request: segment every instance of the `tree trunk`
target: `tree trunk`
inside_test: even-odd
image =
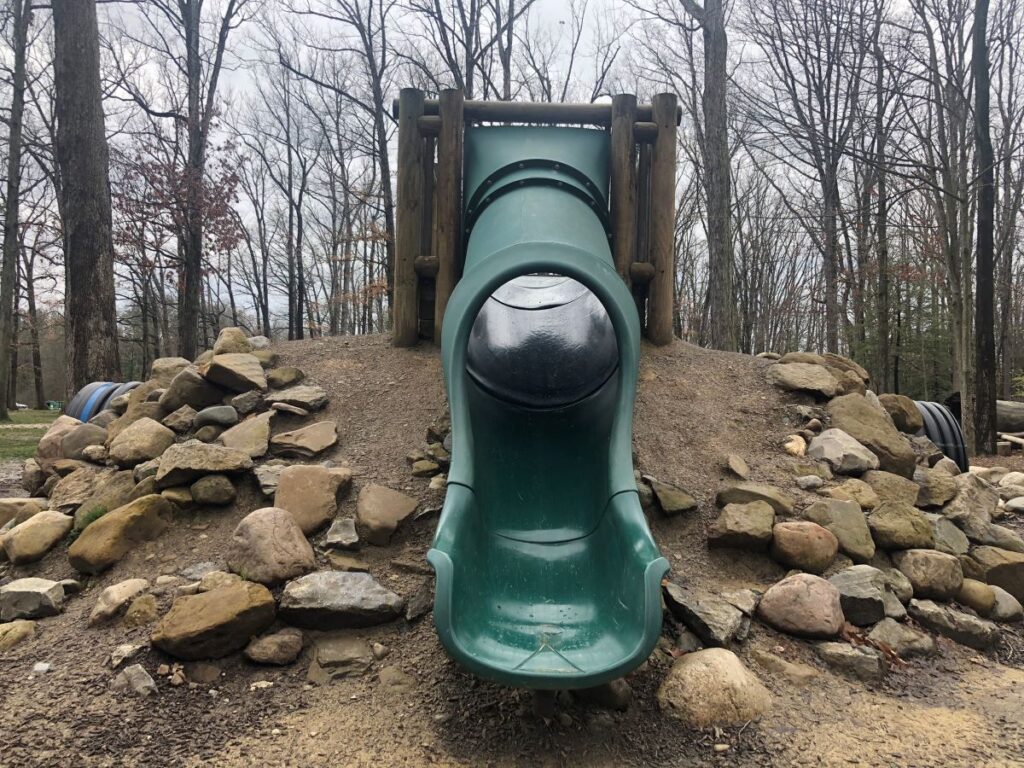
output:
[[[39,322],[35,298],[34,279],[34,254],[31,258],[27,256],[24,263],[25,275],[27,313],[30,335],[35,400],[35,408],[44,409],[45,399],[43,384]]]
[[[68,396],[93,380],[117,381],[120,374],[114,282],[111,204],[108,169],[109,165],[101,91],[96,0],[56,0],[53,4],[57,133],[56,155],[62,181],[66,286],[65,307],[65,334]]]

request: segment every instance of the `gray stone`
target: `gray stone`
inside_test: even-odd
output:
[[[265,335],[257,335],[248,338],[251,350],[255,351],[258,350],[264,350],[269,348],[271,344],[271,340]]]
[[[197,410],[221,403],[223,396],[223,391],[218,387],[206,381],[192,365],[183,369],[176,374],[168,387],[159,400],[160,407],[167,412],[175,412],[184,405],[188,405]]]
[[[266,375],[268,386],[274,390],[285,389],[298,384],[305,379],[305,375],[302,370],[292,366],[284,366],[269,369]]]
[[[908,603],[913,596],[913,586],[909,579],[899,570],[893,567],[885,567],[880,569],[882,572],[889,590],[904,604]]]
[[[993,647],[999,642],[1000,630],[994,623],[928,600],[913,599],[910,603],[908,609],[910,616],[924,627],[964,645],[980,650],[985,650]]]
[[[693,496],[686,491],[674,485],[660,481],[650,475],[643,478],[648,482],[663,513],[670,516],[697,509],[697,503]]]
[[[931,524],[920,511],[911,506],[895,502],[885,502],[868,515],[868,524],[877,545],[886,549],[910,549],[914,548],[929,549],[934,545],[934,537]]]
[[[155,681],[145,669],[139,664],[134,664],[127,667],[116,676],[112,683],[112,688],[117,691],[129,691],[139,696],[145,697],[157,694],[157,687]]]
[[[203,505],[223,506],[230,504],[235,500],[237,493],[235,488],[229,478],[224,475],[215,474],[202,477],[190,486],[191,495],[196,504]]]
[[[361,675],[368,671],[373,661],[372,650],[364,638],[346,634],[320,636],[313,641],[312,661],[307,674],[309,681],[319,685],[327,684],[334,680]]]
[[[235,327],[226,327],[221,329],[215,342],[212,350],[214,355],[233,353],[250,353],[253,348],[250,342],[242,329]]]
[[[292,515],[286,510],[272,507],[254,511],[241,520],[233,534],[226,562],[231,570],[248,580],[270,585],[274,585],[312,570],[315,564],[314,552]]]
[[[866,682],[876,682],[883,679],[888,669],[888,665],[883,655],[875,649],[865,646],[853,646],[845,643],[833,642],[816,644],[815,649],[820,657],[831,666],[844,674]]]
[[[916,502],[917,506],[926,507],[943,506],[957,495],[958,487],[953,477],[941,469],[932,469],[921,467],[917,467],[914,474],[914,481],[918,483],[920,488]]]
[[[966,534],[950,520],[939,514],[926,514],[926,518],[930,521],[933,531],[935,550],[956,556],[966,554],[970,547],[970,542]]]
[[[61,451],[64,458],[76,460],[85,460],[84,452],[86,448],[104,444],[107,438],[107,429],[93,424],[82,424],[73,428],[63,436],[61,444]]]
[[[810,491],[816,490],[822,487],[825,481],[822,478],[815,475],[807,475],[794,478],[797,485],[803,490]]]
[[[989,617],[993,620],[1006,623],[1018,622],[1024,619],[1024,608],[1018,600],[1008,592],[1000,587],[996,586],[990,586],[995,596],[995,603]]]
[[[35,619],[58,615],[61,611],[65,597],[63,587],[57,582],[42,578],[29,577],[14,580],[0,587],[0,621],[11,621],[17,619]]]
[[[216,405],[205,408],[197,413],[194,419],[193,425],[196,429],[210,425],[224,427],[230,427],[238,423],[238,413],[234,407],[230,405]]]
[[[772,540],[772,531],[775,521],[775,512],[769,504],[763,501],[756,501],[745,504],[726,504],[710,527],[708,533],[708,546],[728,547],[755,550],[764,550]]]
[[[869,639],[889,648],[902,658],[909,658],[915,656],[932,656],[935,651],[935,641],[931,636],[900,623],[890,618],[886,618],[875,626],[868,635]]]
[[[901,621],[906,617],[907,613],[905,606],[899,599],[890,589],[885,588],[882,595],[883,599],[884,611],[886,617]]]
[[[727,647],[741,631],[746,620],[744,613],[724,599],[711,594],[701,594],[669,581],[663,584],[663,592],[666,604],[672,614],[698,635],[705,644],[711,646]]]
[[[183,370],[189,367],[191,364],[188,360],[182,357],[166,357],[155,359],[151,365],[150,374],[150,379],[155,381],[158,387],[163,388],[169,387],[175,376]]]
[[[866,562],[872,559],[875,553],[875,544],[868,526],[866,518],[858,502],[834,499],[815,502],[803,510],[802,516],[830,531],[838,541],[840,551],[847,555],[856,562]]]
[[[160,465],[155,477],[158,488],[166,488],[193,482],[203,475],[223,473],[232,474],[251,469],[253,464],[250,456],[242,451],[221,446],[209,445],[193,440],[172,446],[166,450],[161,458]]]
[[[293,625],[310,629],[335,629],[372,626],[390,621],[400,616],[404,605],[400,597],[381,585],[369,574],[355,572],[319,571],[289,582],[282,593],[279,608],[282,619]]]
[[[866,447],[842,430],[832,428],[824,431],[812,439],[807,451],[809,457],[827,462],[835,472],[842,474],[860,474],[879,467],[878,458]]]
[[[264,496],[273,497],[276,492],[281,474],[288,464],[281,460],[272,460],[264,464],[258,466],[252,471]]]
[[[263,399],[262,394],[256,390],[252,390],[233,396],[230,401],[230,405],[236,409],[237,413],[243,415],[247,415],[256,411],[259,407]]]
[[[183,434],[192,429],[193,422],[197,413],[195,409],[186,404],[177,409],[163,419],[161,423],[166,427],[179,434]]]
[[[929,549],[913,549],[894,553],[893,558],[896,567],[909,579],[916,597],[949,600],[956,596],[963,584],[963,573],[960,561],[956,556]]]
[[[336,518],[325,535],[323,544],[328,547],[345,550],[358,550],[360,543],[353,517]]]
[[[253,639],[244,650],[244,656],[249,660],[258,664],[283,666],[291,664],[297,659],[303,648],[304,641],[302,631],[294,628],[284,628],[285,629]]]
[[[974,473],[964,473],[953,478],[959,488],[956,497],[946,504],[942,511],[943,515],[959,525],[965,519],[978,516],[985,522],[990,522],[993,514],[997,509],[999,498],[998,491],[987,482]]]
[[[885,608],[883,596],[885,589],[885,578],[881,571],[869,565],[856,565],[832,575],[829,580],[839,591],[842,610],[847,621],[859,626],[871,625],[883,619],[885,615]]]
[[[110,460],[122,467],[132,467],[140,463],[154,459],[162,455],[168,447],[174,443],[175,435],[173,431],[153,419],[142,417],[125,428],[110,442],[108,454]]]
[[[740,481],[728,484],[720,488],[716,496],[716,503],[722,507],[728,504],[744,504],[756,501],[763,501],[771,505],[777,514],[784,515],[793,514],[794,501],[792,497],[779,489],[766,484],[746,481]]]
[[[320,387],[313,385],[301,384],[282,390],[271,392],[264,397],[263,402],[268,408],[274,403],[284,403],[302,408],[310,412],[318,411],[324,407],[328,401],[327,393]]]
[[[189,581],[198,581],[208,574],[214,572],[222,570],[221,566],[213,562],[206,561],[187,567],[181,571],[181,576]]]

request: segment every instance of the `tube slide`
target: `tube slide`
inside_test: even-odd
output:
[[[632,468],[631,435],[639,351],[639,324],[632,295],[614,269],[607,234],[608,135],[601,131],[575,128],[467,127],[465,139],[465,265],[443,318],[442,355],[452,418],[452,460],[445,503],[429,559],[437,574],[434,616],[440,640],[453,658],[477,675],[506,684],[538,689],[588,688],[621,677],[642,663],[654,648],[662,627],[660,582],[669,567],[653,541],[640,506]]]

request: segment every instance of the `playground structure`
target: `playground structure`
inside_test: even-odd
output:
[[[644,335],[654,344],[668,344],[673,338],[674,250],[676,132],[681,115],[675,94],[656,94],[649,105],[639,104],[633,94],[617,94],[606,104],[465,101],[461,90],[444,90],[437,100],[426,100],[421,89],[404,88],[392,108],[398,123],[398,152],[393,313],[393,344],[408,347],[423,339],[441,342],[445,309],[463,270],[464,242],[477,210],[463,204],[464,139],[467,128],[479,123],[575,126],[596,126],[608,134],[610,140],[603,150],[610,170],[610,183],[602,192],[602,206],[616,271],[631,291]]]
[[[452,422],[452,457],[445,503],[428,559],[437,573],[434,619],[440,639],[451,656],[474,673],[503,683],[537,689],[583,688],[606,683],[631,671],[650,655],[661,630],[660,582],[669,567],[653,541],[640,505],[632,464],[632,422],[642,326],[653,343],[668,343],[672,337],[674,176],[677,111],[674,95],[658,96],[651,106],[637,106],[633,96],[618,96],[608,105],[565,105],[464,102],[457,91],[445,91],[438,102],[426,102],[419,91],[403,90],[397,106],[400,129],[394,344],[409,345],[424,337],[440,342]]]

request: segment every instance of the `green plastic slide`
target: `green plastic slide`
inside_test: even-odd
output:
[[[655,646],[661,627],[660,581],[669,567],[654,543],[639,504],[631,457],[632,416],[639,356],[639,324],[633,298],[614,268],[607,233],[608,137],[604,131],[572,128],[467,127],[465,142],[465,196],[466,248],[463,274],[446,308],[441,351],[452,418],[452,456],[446,499],[429,559],[437,574],[434,616],[440,639],[453,658],[475,674],[501,683],[537,689],[588,688],[621,677],[644,661]]]

